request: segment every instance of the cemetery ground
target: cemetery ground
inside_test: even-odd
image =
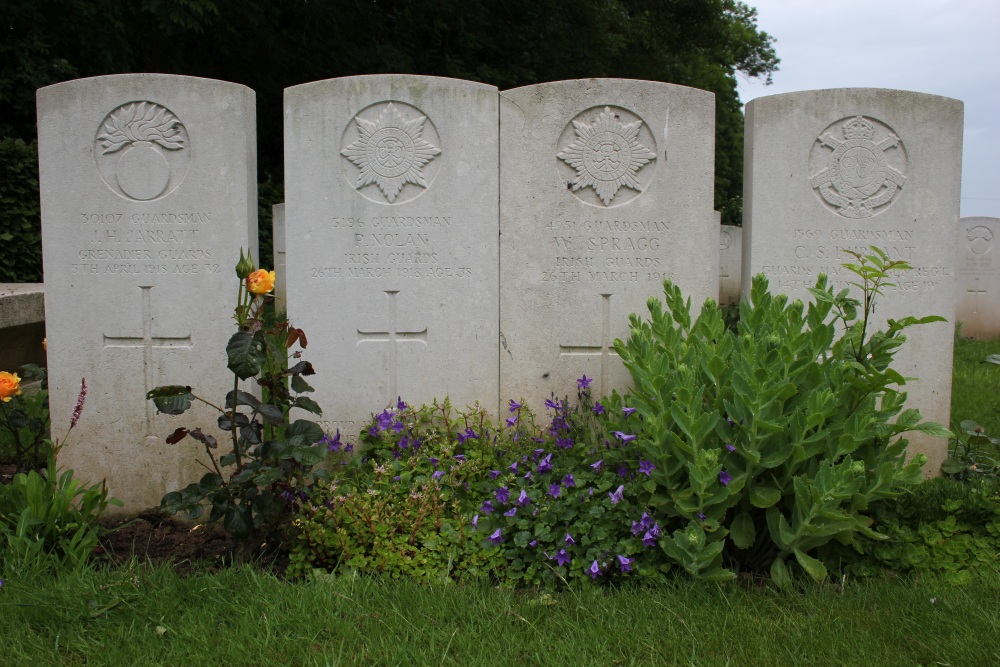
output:
[[[559,664],[832,665],[998,664],[1000,569],[985,569],[960,586],[933,576],[897,575],[890,571],[867,579],[850,577],[786,591],[752,580],[715,584],[677,579],[666,585],[607,589],[577,585],[558,593],[498,588],[488,584],[421,583],[341,574],[289,582],[272,559],[230,566],[224,556],[228,541],[222,531],[210,527],[193,530],[179,522],[150,515],[105,538],[97,568],[56,573],[5,572],[0,593],[0,646],[5,664],[248,664],[330,665],[337,664]],[[956,339],[952,424],[974,419],[990,433],[1000,433],[1000,409],[995,398],[1000,369],[981,360],[1000,351],[1000,341],[978,342]]]

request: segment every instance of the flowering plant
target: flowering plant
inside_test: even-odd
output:
[[[182,511],[197,519],[208,505],[210,522],[221,519],[227,532],[241,540],[254,536],[264,539],[284,527],[294,499],[305,495],[310,485],[328,477],[325,470],[316,466],[326,458],[327,448],[320,442],[325,434],[317,424],[300,418],[289,423],[289,411],[295,407],[318,415],[322,413],[317,403],[303,394],[313,391],[304,378],[315,373],[309,361],[289,362],[289,350],[297,345],[304,350],[308,344],[304,332],[283,322],[266,329],[264,317],[264,297],[273,287],[273,272],[254,269],[252,258],[242,254],[235,270],[240,283],[234,317],[238,328],[227,344],[228,366],[235,378],[222,406],[211,403],[187,386],[159,386],[147,394],[161,412],[174,415],[184,413],[195,399],[219,411],[218,427],[228,435],[229,451],[217,458],[218,438],[199,429],[177,428],[166,441],[174,445],[188,436],[201,443],[213,466],[199,481],[164,496],[160,507],[171,513]],[[240,382],[252,378],[263,390],[263,399],[240,388]],[[290,355],[299,360],[301,350]]]
[[[9,444],[13,449],[13,461],[18,471],[26,469],[40,469],[44,466],[52,446],[49,436],[48,403],[48,395],[46,387],[46,370],[33,364],[22,367],[24,378],[19,377],[17,373],[0,372],[0,443]],[[24,379],[41,380],[39,390],[32,392],[22,392],[21,384]]]

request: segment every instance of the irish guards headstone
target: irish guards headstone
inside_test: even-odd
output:
[[[919,408],[924,419],[949,424],[955,303],[955,231],[958,220],[962,150],[963,104],[953,99],[905,91],[873,89],[833,89],[761,97],[747,104],[746,124],[743,262],[743,285],[757,272],[768,276],[772,289],[806,301],[819,272],[827,273],[835,286],[846,287],[853,278],[841,265],[851,259],[844,250],[868,253],[872,245],[883,248],[892,259],[906,260],[914,269],[894,276],[894,284],[877,303],[876,316],[880,327],[891,317],[941,315],[949,321],[912,328],[895,364],[902,376],[917,378],[902,387],[909,395],[909,405]],[[929,456],[928,474],[936,474],[946,454],[946,442],[911,433],[911,452],[924,452]]]
[[[291,322],[307,332],[317,374],[309,378],[323,409],[326,426],[354,438],[370,417],[398,400],[420,404],[448,397],[457,408],[480,401],[492,411],[498,408],[498,259],[498,95],[495,87],[460,80],[406,75],[376,75],[327,80],[289,88],[285,95],[285,125],[288,309]]]
[[[1000,336],[1000,260],[997,245],[1000,232],[1000,218],[980,217],[966,217],[959,220],[957,254],[958,283],[956,293],[957,321],[961,323],[961,334],[978,339],[991,339]]]
[[[232,387],[224,349],[231,334],[237,284],[233,271],[241,247],[256,250],[255,94],[246,87],[221,81],[157,74],[128,74],[76,80],[42,88],[37,92],[40,177],[50,397],[53,436],[63,436],[84,377],[89,388],[83,415],[58,462],[86,480],[107,480],[109,492],[125,501],[125,512],[158,505],[163,494],[197,480],[202,474],[196,445],[167,445],[163,439],[180,425],[216,431],[216,413],[202,406],[178,417],[159,416],[144,394],[157,385],[191,384],[197,393],[219,402]]]
[[[663,297],[662,280],[670,277],[698,307],[718,294],[718,227],[713,209],[714,148],[714,96],[708,92],[668,84],[630,80],[592,79],[540,84],[501,92],[501,395],[504,400],[525,398],[538,411],[546,398],[576,393],[575,379],[587,375],[595,395],[628,388],[631,378],[613,349],[614,339],[627,337],[629,313],[647,314],[646,301],[651,296]]]

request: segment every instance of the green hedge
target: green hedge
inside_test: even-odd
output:
[[[22,139],[2,138],[0,142],[0,246],[4,250],[0,255],[0,282],[42,282],[42,262],[37,150],[37,142],[25,143]]]

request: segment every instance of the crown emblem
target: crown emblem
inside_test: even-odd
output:
[[[875,133],[875,126],[870,122],[861,116],[857,116],[847,121],[843,126],[843,133],[846,140],[859,139],[871,140]]]

